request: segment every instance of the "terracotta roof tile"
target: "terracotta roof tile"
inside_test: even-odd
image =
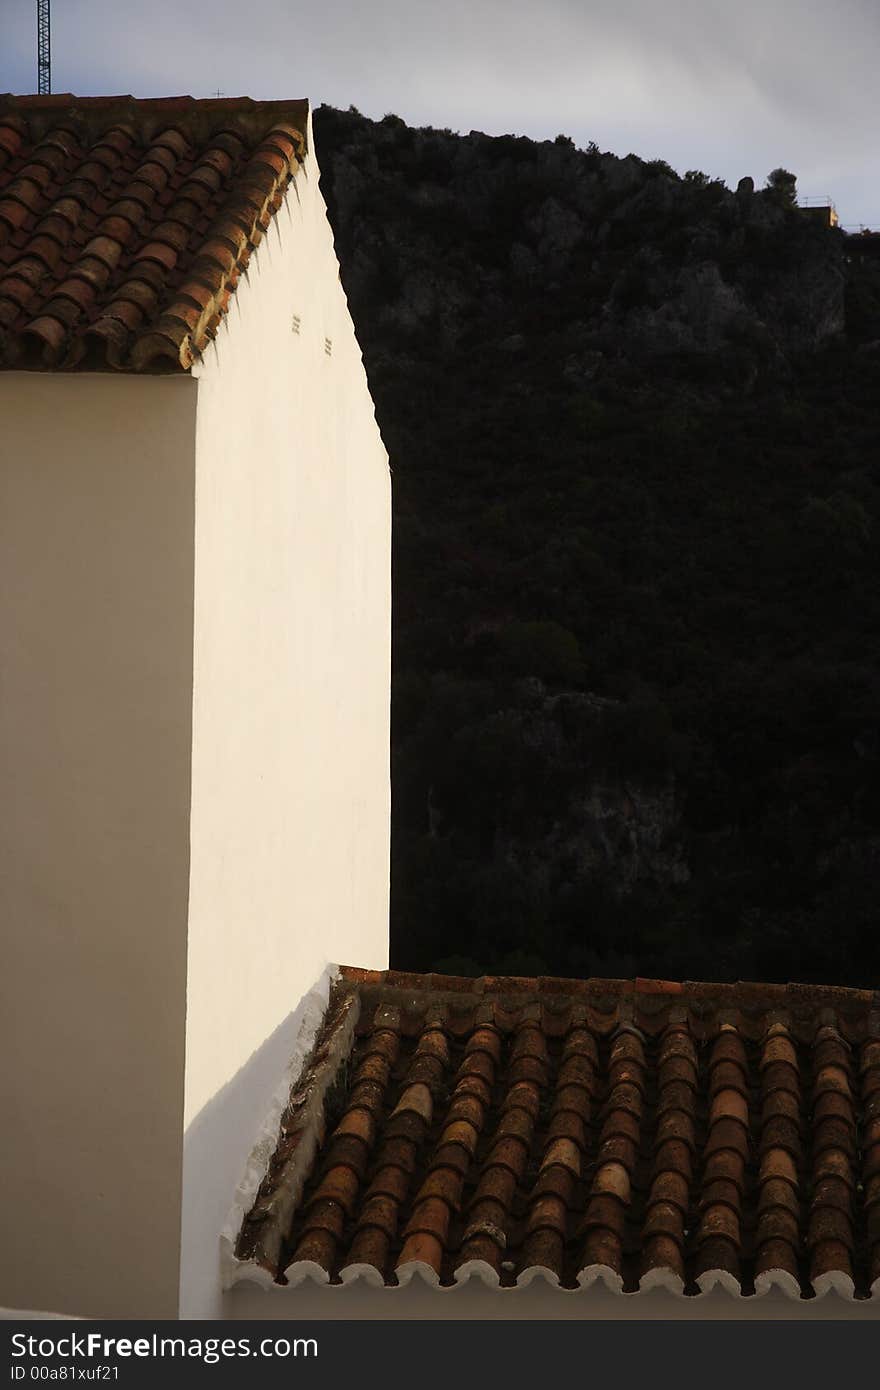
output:
[[[447,1285],[462,1267],[479,1260],[506,1286],[537,1267],[569,1289],[599,1273],[626,1290],[661,1282],[690,1294],[719,1280],[749,1295],[759,1280],[783,1277],[806,1297],[835,1281],[865,1298],[880,1275],[880,1023],[873,994],[777,986],[656,986],[618,981],[464,980],[345,970],[329,1027],[345,1000],[358,1000],[360,1013],[347,1064],[347,1090],[314,1154],[297,1203],[280,1202],[273,1184],[283,1180],[291,1140],[284,1135],[240,1240],[239,1256],[258,1259],[281,1281],[290,1265],[308,1261],[336,1280],[348,1266],[372,1266],[388,1284],[418,1263]],[[648,1015],[634,1005],[642,998],[658,1006]]]
[[[413,1262],[427,1265],[439,1275],[444,1254],[443,1237],[429,1231],[419,1231],[407,1236],[395,1266],[396,1270]]]
[[[206,347],[227,309],[231,293],[305,155],[306,102],[253,102],[246,98],[229,100],[38,97],[0,96],[0,368],[187,370]]]

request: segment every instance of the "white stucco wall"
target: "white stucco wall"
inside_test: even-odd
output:
[[[191,856],[186,1043],[184,1197],[181,1306],[183,1316],[212,1316],[219,1312],[218,1239],[249,1153],[295,1040],[300,1002],[335,960],[382,968],[387,964],[389,875],[390,479],[340,278],[312,155],[249,264],[217,339],[199,366],[196,452],[195,612]]]
[[[192,670],[192,557],[196,386],[191,379],[0,372],[0,818],[0,1112],[3,1134],[0,1144],[0,1303],[84,1314],[170,1316],[176,1308],[183,1076]]]

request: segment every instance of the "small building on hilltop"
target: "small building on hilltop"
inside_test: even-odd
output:
[[[815,221],[828,228],[835,228],[839,226],[839,217],[833,202],[830,197],[808,198],[802,200],[798,205],[799,211],[811,220]]]
[[[389,856],[390,474],[339,274],[304,102],[0,96],[0,556],[3,965],[0,1010],[6,1040],[0,1079],[5,1140],[0,1147],[5,1234],[0,1259],[0,1304],[108,1317],[216,1313],[218,1233],[259,1125],[293,1047],[309,993],[338,958],[387,965]]]

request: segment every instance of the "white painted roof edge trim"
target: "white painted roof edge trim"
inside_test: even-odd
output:
[[[708,1293],[716,1287],[724,1288],[732,1297],[743,1297],[740,1281],[728,1271],[718,1268],[705,1271],[697,1277],[696,1282],[702,1293]]]
[[[775,1268],[757,1274],[755,1278],[755,1296],[762,1297],[769,1293],[774,1287],[782,1291],[791,1299],[800,1300],[801,1294],[799,1285],[795,1277],[786,1270]]]
[[[854,1301],[854,1293],[855,1287],[853,1279],[843,1271],[833,1270],[820,1275],[812,1280],[812,1287],[817,1298],[823,1298],[832,1290],[836,1291],[846,1301]]]
[[[542,1281],[552,1287],[559,1288],[560,1282],[557,1274],[545,1266],[530,1266],[520,1272],[516,1281],[517,1287],[527,1287],[535,1281]]]
[[[464,1284],[473,1279],[481,1280],[487,1287],[496,1288],[500,1286],[500,1279],[498,1274],[486,1260],[473,1259],[464,1262],[455,1269],[454,1274],[455,1284]]]
[[[405,1287],[415,1278],[420,1279],[426,1284],[437,1289],[442,1292],[443,1288],[440,1284],[439,1276],[433,1268],[423,1261],[413,1260],[398,1266],[395,1271],[399,1287]]]
[[[262,1266],[253,1261],[241,1261],[232,1253],[233,1247],[227,1247],[224,1243],[223,1252],[223,1257],[229,1261],[227,1267],[232,1269],[231,1279],[225,1280],[223,1286],[226,1290],[235,1283],[252,1283],[264,1288],[271,1288],[275,1282],[270,1272]],[[226,1237],[222,1238],[225,1244]]]
[[[245,1215],[251,1208],[278,1142],[281,1119],[292,1092],[301,1075],[325,1016],[332,984],[339,978],[339,965],[328,964],[319,979],[302,1002],[303,1014],[293,1050],[284,1073],[274,1091],[260,1130],[251,1149],[220,1236],[220,1258],[222,1287],[227,1289],[240,1280],[262,1283],[273,1283],[272,1276],[253,1261],[241,1261],[234,1252]]]
[[[316,1284],[329,1284],[329,1273],[315,1261],[298,1261],[288,1266],[284,1272],[289,1287],[295,1287],[309,1279]]]
[[[681,1298],[682,1304],[698,1304],[705,1299],[711,1301],[714,1289],[721,1289],[740,1304],[748,1304],[766,1295],[775,1286],[797,1303],[808,1304],[811,1300],[802,1297],[793,1278],[780,1269],[759,1276],[763,1285],[752,1295],[743,1294],[737,1281],[726,1270],[707,1271],[700,1279],[701,1293],[685,1296],[675,1272],[668,1269],[669,1282],[644,1277],[638,1290],[624,1292],[621,1279],[608,1266],[592,1266],[582,1272],[578,1288],[562,1287],[551,1270],[537,1265],[523,1271],[515,1285],[502,1287],[495,1272],[483,1261],[474,1260],[460,1267],[453,1284],[441,1285],[435,1271],[423,1261],[411,1261],[395,1270],[399,1286],[404,1287],[414,1282],[428,1287],[439,1295],[454,1294],[475,1279],[502,1297],[520,1295],[533,1283],[545,1283],[563,1297],[590,1297],[595,1284],[627,1301],[648,1301],[657,1289]],[[324,1286],[330,1293],[361,1284],[383,1289],[391,1296],[398,1290],[396,1285],[386,1285],[376,1267],[359,1263],[346,1266],[340,1273],[341,1284],[331,1284],[326,1270],[313,1261],[298,1261],[285,1269],[286,1285],[277,1284],[264,1270],[265,1280],[253,1278],[253,1282],[279,1296],[307,1281]],[[880,1304],[880,1283],[879,1279],[872,1286],[872,1298],[856,1299],[839,1286],[828,1283],[822,1293],[833,1302],[835,1297],[846,1303],[859,1303],[874,1307]],[[238,1283],[252,1276],[245,1273],[246,1268],[253,1270],[259,1266],[242,1267]]]
[[[684,1290],[684,1281],[672,1268],[660,1266],[649,1270],[640,1278],[638,1293],[646,1293],[655,1288],[660,1288],[670,1293],[676,1297],[685,1297]]]
[[[384,1288],[385,1284],[380,1271],[374,1266],[364,1263],[354,1262],[343,1267],[340,1271],[340,1278],[343,1285],[360,1282],[372,1287]]]
[[[609,1266],[598,1264],[584,1267],[577,1275],[577,1281],[580,1289],[587,1289],[597,1282],[604,1283],[611,1292],[623,1294],[623,1278]]]

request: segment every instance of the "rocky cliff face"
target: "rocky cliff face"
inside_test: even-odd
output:
[[[401,967],[664,975],[864,981],[880,967],[868,868],[880,837],[880,556],[875,541],[880,523],[880,266],[851,258],[845,238],[744,179],[736,192],[697,172],[680,178],[666,165],[553,142],[425,130],[321,108],[314,117],[318,158],[343,276],[394,473],[394,707],[393,952]]]
[[[615,897],[628,896],[638,884],[648,883],[666,887],[687,883],[691,876],[686,856],[681,810],[677,802],[674,779],[670,779],[663,788],[651,789],[625,779],[618,783],[591,783],[570,807],[564,850],[575,856],[578,869],[584,876],[606,878]]]

